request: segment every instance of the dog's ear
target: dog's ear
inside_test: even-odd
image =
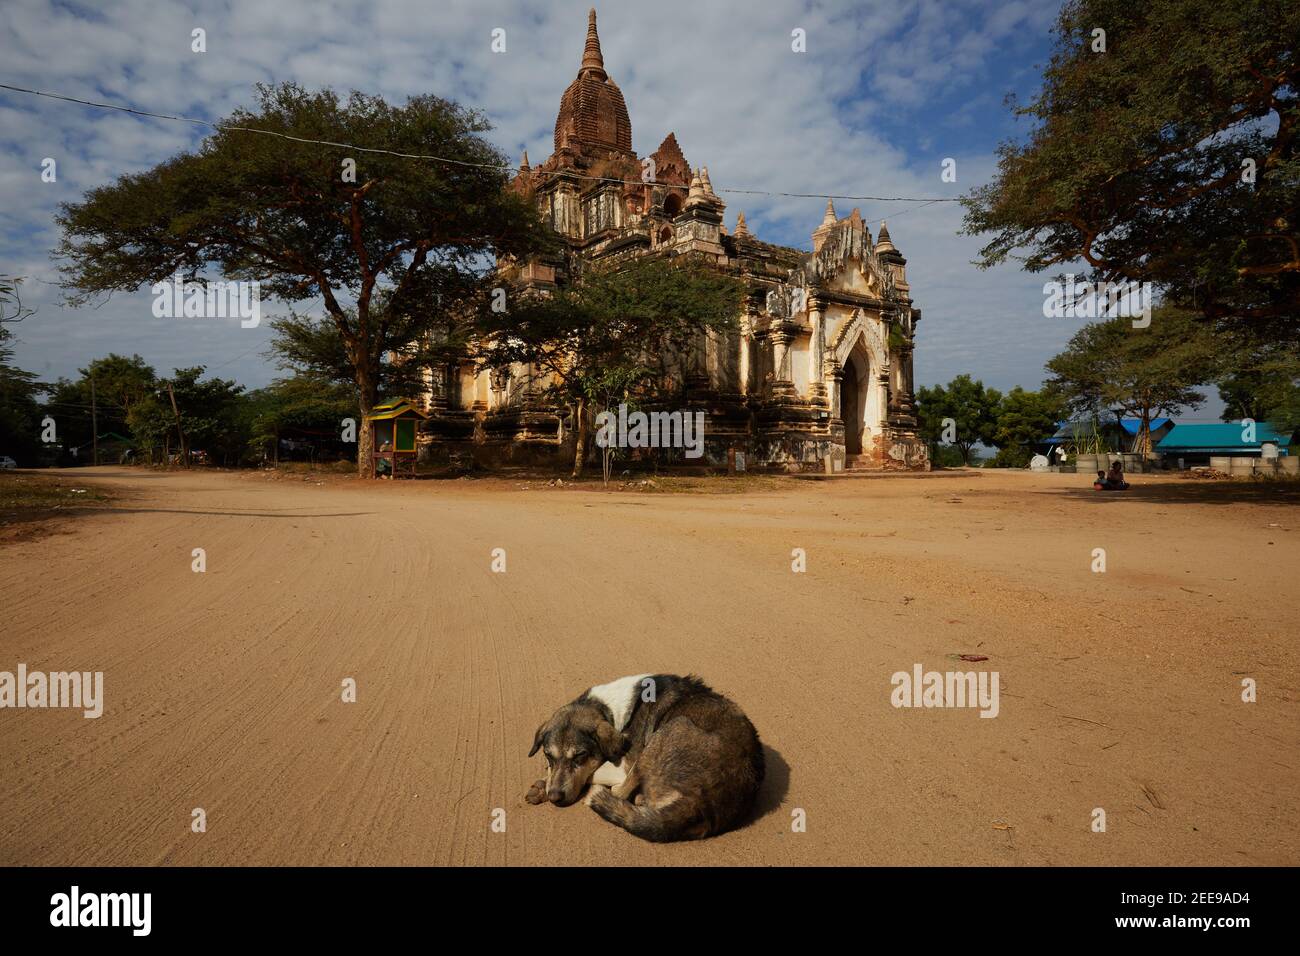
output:
[[[629,742],[627,735],[616,730],[609,722],[602,720],[596,725],[596,736],[603,755],[608,762],[617,764],[627,751]]]
[[[528,754],[531,758],[538,750],[542,746],[548,722],[544,722],[537,728],[532,746]]]

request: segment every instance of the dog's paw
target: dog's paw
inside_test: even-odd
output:
[[[543,779],[539,779],[530,786],[525,798],[529,804],[538,805],[546,802],[546,781]]]
[[[586,806],[591,807],[594,805],[594,801],[601,799],[604,794],[609,794],[609,788],[601,785],[592,784],[583,802]]]

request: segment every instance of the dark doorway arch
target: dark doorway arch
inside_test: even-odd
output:
[[[860,384],[855,362],[851,358],[845,363],[840,391],[840,401],[839,416],[844,423],[845,433],[845,455],[859,455],[862,451],[862,424],[861,417],[858,413]]]

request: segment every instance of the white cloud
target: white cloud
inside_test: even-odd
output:
[[[988,77],[1007,73],[1006,48],[1044,34],[1055,11],[1036,3],[916,2],[769,3],[668,1],[655,4],[600,2],[601,39],[607,68],[627,97],[637,151],[650,153],[672,129],[691,164],[708,165],[715,187],[864,195],[955,196],[981,181],[992,171],[992,142],[971,147],[973,105],[936,112],[933,104],[969,87],[969,99],[1003,96]],[[355,4],[314,0],[234,0],[201,8],[127,0],[92,14],[64,4],[19,0],[0,6],[0,35],[10,36],[4,81],[163,112],[217,118],[250,101],[252,83],[293,79],[309,87],[358,88],[396,100],[431,91],[483,109],[497,127],[491,138],[514,160],[525,146],[535,162],[549,156],[556,108],[581,59],[588,4],[397,0]],[[196,142],[194,131],[182,124],[140,119],[0,92],[0,271],[31,276],[27,292],[41,313],[22,327],[18,360],[41,374],[68,374],[106,351],[139,352],[159,368],[206,363],[250,385],[264,384],[274,373],[256,347],[269,333],[220,324],[169,323],[151,316],[148,292],[116,296],[98,310],[60,307],[48,252],[58,238],[51,220],[58,205],[122,174],[147,168]],[[914,210],[903,204],[861,202],[869,221],[888,215],[893,239],[908,258],[912,291],[924,314],[916,358],[917,378],[928,383],[967,371],[999,387],[1037,384],[1042,366],[1074,330],[1041,317],[1041,280],[1008,267],[982,273],[969,264],[980,242],[955,235],[961,211],[951,202]],[[741,208],[761,238],[808,247],[809,233],[820,221],[824,200],[724,194],[729,227]],[[930,150],[922,157],[887,139],[879,127],[903,122],[923,129]],[[958,157],[959,183],[943,184],[931,152]],[[41,184],[39,162],[47,154],[59,159],[59,183]],[[807,31],[808,53],[791,53],[790,32],[797,27]],[[190,52],[190,30],[207,30],[208,53]],[[490,52],[491,30],[507,30],[507,54]]]

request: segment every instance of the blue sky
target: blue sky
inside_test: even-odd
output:
[[[671,129],[692,165],[708,165],[714,186],[801,193],[936,197],[960,195],[990,177],[999,140],[1024,137],[1028,127],[1003,105],[1007,93],[1032,96],[1051,47],[1050,29],[1059,5],[1049,0],[880,2],[662,2],[651,5],[603,0],[597,8],[606,68],[625,94],[638,153],[650,153]],[[580,63],[589,2],[430,2],[426,0],[238,0],[191,4],[120,0],[107,4],[8,0],[0,9],[0,82],[168,113],[215,119],[251,99],[252,83],[295,80],[308,87],[355,88],[394,99],[431,92],[483,109],[497,128],[488,136],[514,160],[525,147],[534,162],[549,156],[557,103]],[[155,319],[147,288],[78,310],[61,305],[49,252],[58,239],[52,216],[60,202],[77,201],[87,190],[197,145],[202,133],[190,127],[0,91],[0,272],[27,276],[25,295],[38,313],[18,327],[17,362],[49,381],[109,352],[140,353],[164,374],[179,365],[205,364],[214,372],[256,388],[278,374],[264,355],[270,330],[241,328],[238,321]],[[874,235],[883,216],[905,257],[914,300],[923,312],[915,363],[919,385],[967,372],[998,388],[1041,383],[1043,363],[1062,347],[1082,320],[1043,318],[1043,280],[1011,265],[982,272],[970,264],[981,241],[956,235],[962,214],[957,204],[859,203]],[[723,194],[729,228],[740,210],[760,239],[808,248],[826,201]],[[57,160],[57,182],[40,181],[43,158]],[[190,50],[194,28],[207,30],[207,53]],[[942,160],[957,160],[957,183],[941,181]],[[806,31],[807,53],[791,52],[791,30]],[[506,53],[491,52],[492,30],[506,30]],[[842,216],[856,203],[836,202]],[[284,311],[273,301],[262,312]]]

